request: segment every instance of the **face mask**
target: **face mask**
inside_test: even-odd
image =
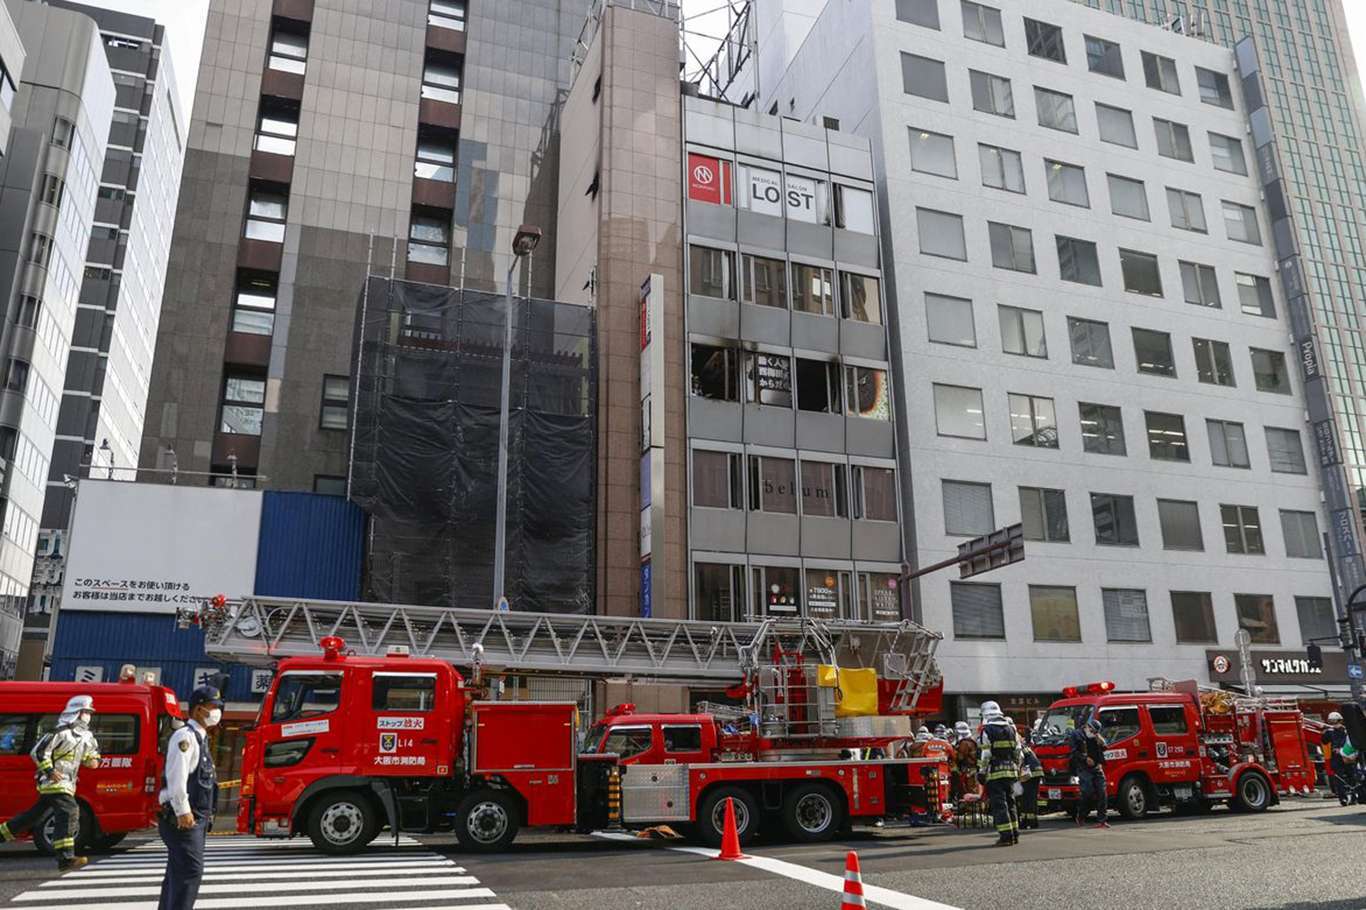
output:
[[[76,723],[82,726],[87,726],[90,724],[92,717],[89,713],[83,713],[77,714]]]
[[[215,727],[220,723],[222,716],[222,710],[216,707],[215,708],[211,708],[205,721],[206,727]]]

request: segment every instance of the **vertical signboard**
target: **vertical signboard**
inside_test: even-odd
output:
[[[664,401],[663,277],[653,272],[640,288],[640,388],[642,421],[640,485],[641,616],[650,618],[655,600],[655,581],[661,577],[664,534],[664,440],[665,434]],[[729,189],[724,200],[729,203]]]

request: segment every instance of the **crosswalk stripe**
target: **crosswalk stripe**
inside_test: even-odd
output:
[[[414,901],[436,901],[461,900],[467,898],[493,898],[493,893],[487,889],[471,889],[471,891],[445,891],[441,890],[410,892],[400,896],[377,899],[384,902],[395,900]],[[158,910],[158,901],[139,901],[111,903],[85,903],[80,905],[80,910]],[[244,905],[238,897],[201,899],[196,901],[194,910],[240,910]],[[287,907],[302,903],[298,897],[290,896],[273,897],[264,896],[251,899],[250,907]],[[327,897],[328,904],[376,904],[377,898],[371,895],[343,895]],[[454,905],[450,910],[511,910],[506,903],[462,904]],[[385,908],[385,910],[434,910],[434,908],[413,906],[405,908]]]
[[[339,865],[366,860],[381,861],[388,857],[395,861],[406,861],[432,856],[431,851],[384,852],[371,851],[348,856],[331,856],[320,854],[283,855],[255,854],[248,856],[232,856],[206,855],[206,862],[216,863],[229,863],[251,866],[265,863],[298,862],[306,861],[328,865]],[[99,860],[98,865],[105,868],[145,866],[164,863],[166,854],[164,850],[157,854],[145,854],[135,859],[110,858]]]
[[[297,871],[310,872],[359,872],[372,873],[392,870],[406,874],[413,874],[421,870],[429,869],[447,872],[464,872],[463,868],[446,859],[435,859],[426,861],[370,862],[330,865],[307,862],[294,863],[266,864],[254,866],[223,865],[210,861],[206,866],[206,879],[227,873],[246,875],[264,875],[268,876]],[[63,879],[58,879],[45,884],[54,884],[59,881],[93,878],[108,880],[113,877],[161,874],[166,867],[164,862],[142,866],[118,868],[101,868],[101,864],[96,864]]]
[[[200,894],[257,892],[324,891],[350,889],[385,889],[393,886],[395,880],[391,878],[365,879],[264,882],[253,884],[224,883],[204,884],[199,888]],[[159,895],[160,887],[103,887],[101,883],[91,882],[89,886],[76,885],[76,879],[63,880],[64,887],[45,892],[41,891],[26,892],[17,896],[16,901],[41,899],[48,900],[55,896],[67,899],[95,897],[134,897]],[[447,875],[423,880],[423,884],[440,885],[478,885],[478,880],[472,876]]]
[[[92,886],[161,882],[165,870],[159,869],[154,872],[95,878],[79,877],[58,879],[42,883],[41,887],[70,887],[74,882],[87,881]],[[267,872],[233,873],[220,873],[206,872],[204,882],[223,881],[254,881],[266,879],[283,879],[291,877],[298,871],[310,870],[289,869]],[[392,881],[400,882],[409,877],[464,873],[464,868],[452,866],[433,866],[428,868],[408,868],[393,870]],[[365,874],[373,875],[388,871],[382,868],[370,868],[360,871]]]

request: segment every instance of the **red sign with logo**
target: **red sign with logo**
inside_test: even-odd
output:
[[[688,199],[713,204],[732,205],[732,167],[731,162],[713,157],[689,152],[688,159]]]

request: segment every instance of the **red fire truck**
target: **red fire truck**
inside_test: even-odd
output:
[[[1152,692],[1120,693],[1112,682],[1097,682],[1063,689],[1064,697],[1051,706],[1035,730],[1035,750],[1045,768],[1039,802],[1047,802],[1049,811],[1075,811],[1079,788],[1069,764],[1068,734],[1093,718],[1099,719],[1106,744],[1105,769],[1109,801],[1127,818],[1138,818],[1165,806],[1181,811],[1203,811],[1216,803],[1228,803],[1234,810],[1259,812],[1278,802],[1282,794],[1311,792],[1316,782],[1304,718],[1293,699],[1244,697],[1189,681],[1174,683],[1155,679]]]

